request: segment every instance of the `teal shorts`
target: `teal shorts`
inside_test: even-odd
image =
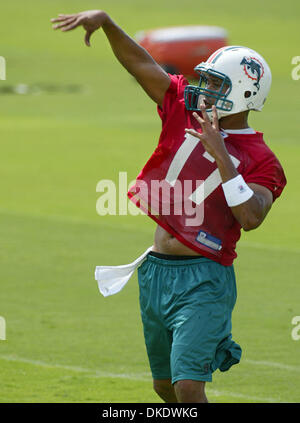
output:
[[[138,275],[140,294],[140,306],[147,352],[152,373],[153,379],[171,379],[174,384],[177,380],[189,379],[199,381],[211,381],[213,372],[217,369],[221,371],[226,371],[233,365],[239,363],[241,356],[241,347],[232,340],[231,331],[231,314],[236,301],[236,284],[233,266],[224,266],[209,259],[202,257],[195,259],[170,260],[149,255],[138,269]]]

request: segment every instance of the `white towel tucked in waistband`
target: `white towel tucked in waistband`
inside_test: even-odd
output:
[[[98,283],[99,290],[104,297],[112,295],[118,293],[127,283],[133,274],[136,269],[140,266],[145,259],[147,255],[153,248],[153,246],[151,246],[139,257],[132,263],[126,265],[112,266],[96,266],[95,275],[95,279]]]

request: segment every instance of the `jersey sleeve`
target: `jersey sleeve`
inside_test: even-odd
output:
[[[170,85],[168,89],[165,94],[162,106],[163,107],[157,106],[157,110],[160,117],[163,122],[165,121],[167,116],[171,111],[173,106],[178,99],[183,100],[184,90],[185,87],[188,83],[187,79],[182,75],[174,75],[168,74],[171,80]]]
[[[274,201],[280,196],[285,186],[287,181],[285,176],[284,171],[280,163],[274,154],[270,152],[264,159],[257,162],[254,166],[248,167],[242,175],[246,183],[254,183],[265,187],[269,189],[272,193]]]

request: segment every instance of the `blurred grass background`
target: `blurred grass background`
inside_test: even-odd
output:
[[[67,34],[52,31],[50,19],[58,14],[103,8],[131,37],[139,30],[172,25],[202,24],[222,26],[228,30],[230,43],[248,46],[260,52],[269,63],[273,74],[273,85],[263,113],[251,113],[250,125],[265,133],[266,141],[279,158],[286,172],[288,185],[262,227],[241,237],[236,264],[238,299],[233,318],[233,337],[243,348],[242,363],[223,375],[217,372],[207,389],[209,400],[221,402],[299,402],[300,343],[291,339],[292,317],[300,314],[299,297],[299,211],[299,155],[298,124],[300,81],[291,80],[292,57],[299,55],[299,2],[294,0],[261,2],[256,0],[247,6],[235,1],[194,2],[164,1],[59,1],[17,0],[1,5],[0,26],[0,54],[7,60],[7,81],[0,81],[0,88],[20,84],[55,85],[57,91],[26,95],[0,94],[0,178],[1,184],[0,223],[0,315],[5,317],[7,325],[7,341],[0,341],[0,402],[149,402],[159,400],[152,390],[139,313],[136,275],[119,295],[105,299],[99,294],[94,275],[95,265],[129,263],[153,243],[154,222],[144,216],[99,216],[96,212],[96,184],[101,178],[117,181],[120,170],[128,172],[128,182],[135,178],[156,145],[161,125],[155,106],[129,74],[117,62],[103,33],[99,31],[91,39],[92,48],[84,46],[82,29]],[[70,85],[78,87],[79,91],[65,92]]]

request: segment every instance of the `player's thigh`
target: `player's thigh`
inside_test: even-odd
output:
[[[172,342],[172,332],[166,326],[161,311],[160,297],[165,276],[161,274],[161,269],[157,268],[157,264],[148,260],[138,269],[140,296],[140,308],[146,347],[150,366],[153,378],[161,380],[171,378],[170,362],[170,358]]]
[[[150,317],[143,313],[142,318],[144,334],[145,343],[149,362],[152,374],[153,380],[171,379],[171,374],[170,359],[172,344],[172,333],[168,330],[156,319],[151,316]]]
[[[209,301],[208,296],[207,301],[199,302],[196,297],[194,306],[189,305],[181,309],[179,317],[181,320],[180,324],[177,324],[173,332],[173,339],[171,355],[171,360],[172,382],[174,383],[179,380],[192,380],[206,382],[212,380],[212,374],[217,368],[229,366],[239,361],[240,353],[240,347],[231,340],[231,307],[226,300],[213,301]],[[201,291],[195,294],[198,297]]]

